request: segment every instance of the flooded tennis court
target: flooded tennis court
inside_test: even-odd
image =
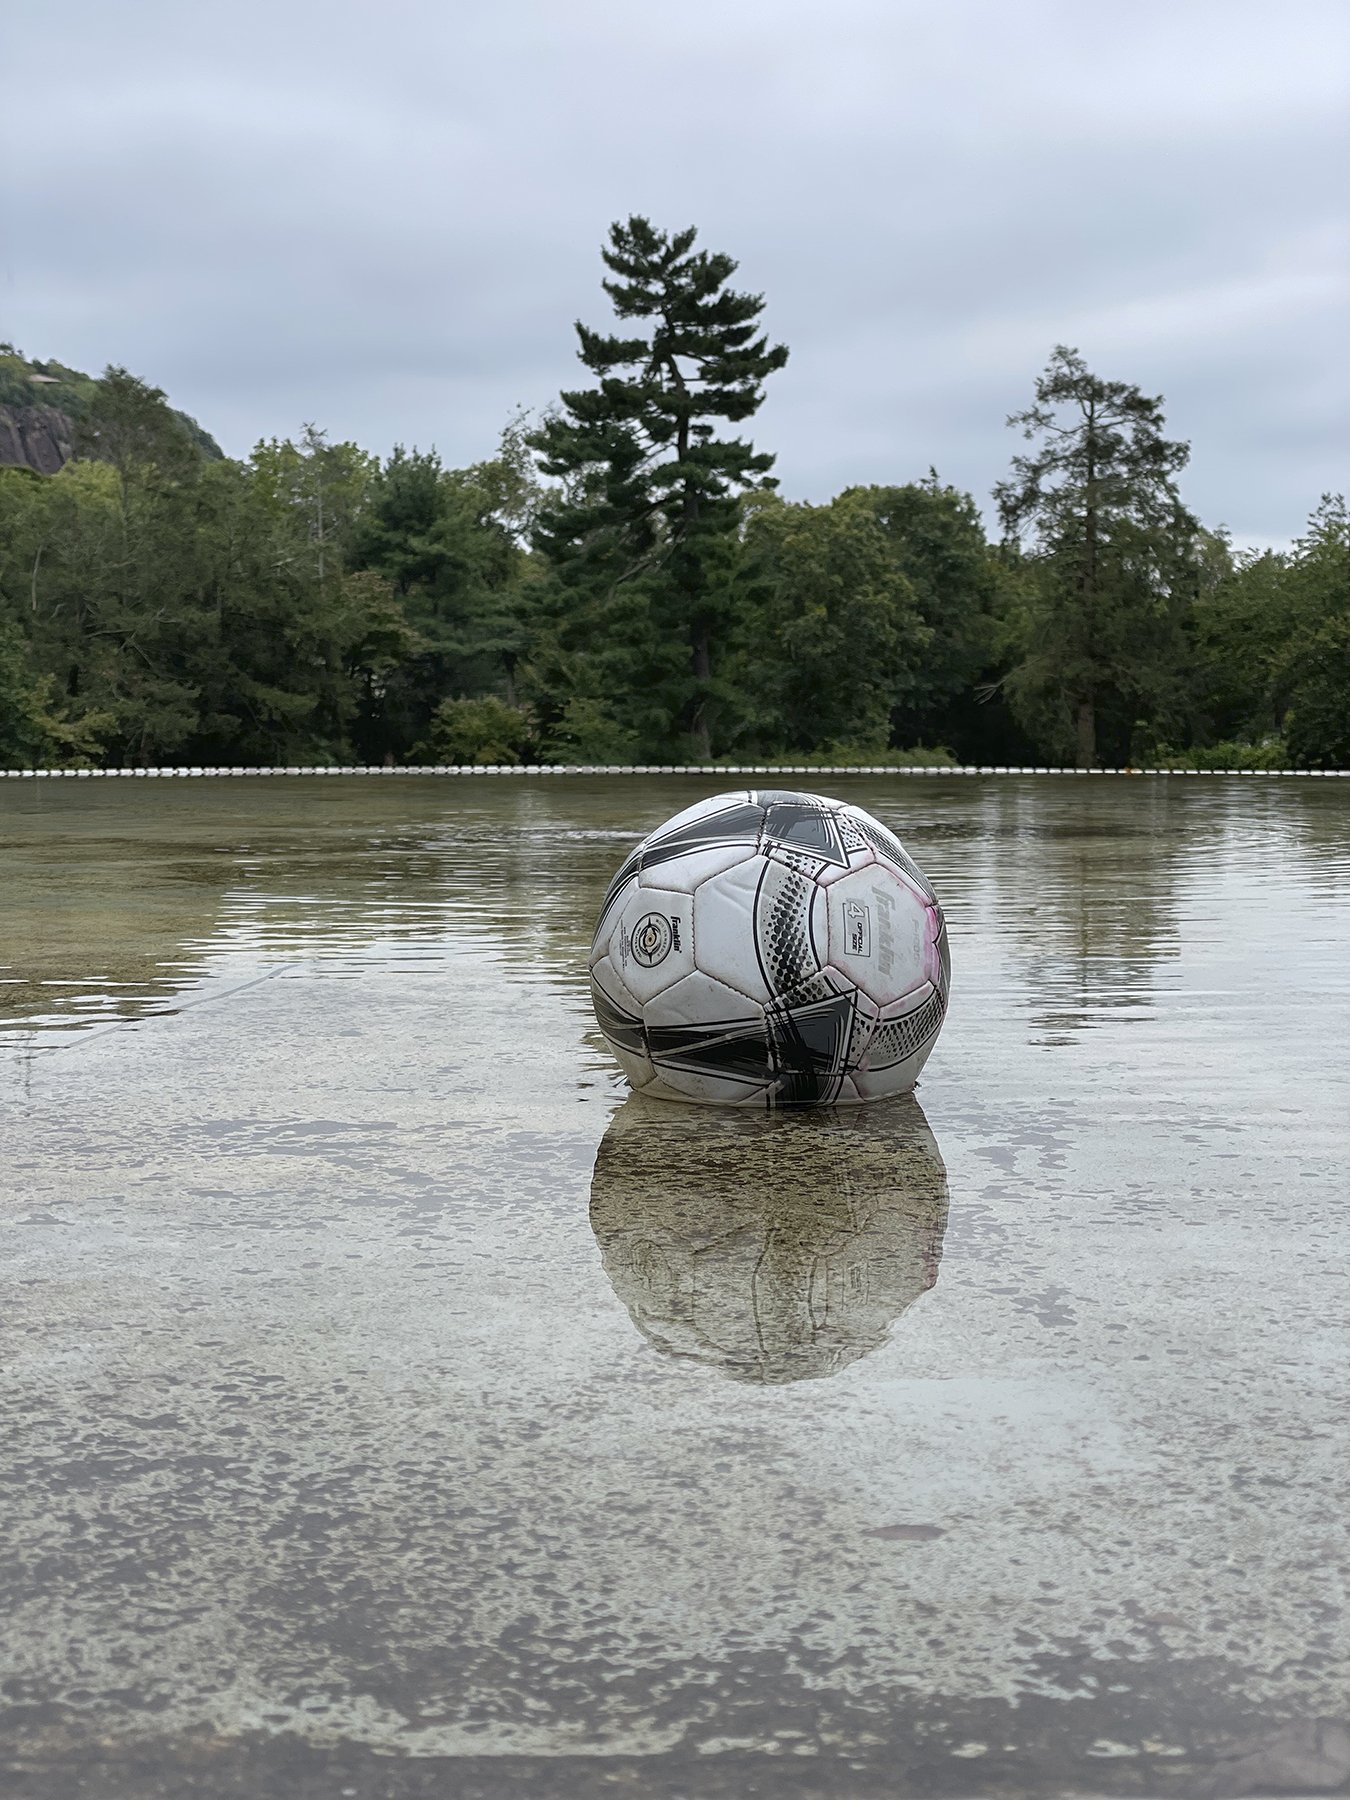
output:
[[[585,954],[605,882],[639,836],[720,784],[706,777],[11,782],[0,785],[0,1338],[0,1790],[38,1800],[156,1796],[800,1797],[1317,1793],[1350,1779],[1350,1289],[1350,784],[1178,778],[819,778],[896,829],[936,886],[951,926],[952,1010],[915,1097],[862,1111],[740,1116],[629,1097],[589,1014]]]

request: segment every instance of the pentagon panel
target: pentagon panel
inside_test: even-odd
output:
[[[774,1074],[763,1011],[741,995],[733,994],[705,975],[693,975],[662,995],[647,1022],[645,1032],[648,1054],[656,1075],[674,1092],[692,1100],[709,1097],[714,1086],[719,1099],[763,1103]]]
[[[824,895],[810,873],[765,855],[757,893],[754,914],[754,950],[769,993],[781,995],[797,988],[808,974],[819,969],[828,954]]]
[[[828,1105],[840,1099],[845,1076],[849,1073],[848,1050],[852,1041],[856,995],[838,991],[813,999],[793,999],[769,1008],[767,1020],[777,1078],[774,1100],[779,1105]]]
[[[769,1105],[765,1087],[718,1075],[685,1070],[673,1072],[657,1064],[654,1079],[639,1090],[644,1095],[670,1102],[761,1109]]]
[[[733,790],[726,793],[709,797],[678,812],[648,835],[649,842],[740,805],[756,802],[757,797],[752,790]]]
[[[645,1002],[695,969],[693,935],[693,903],[691,895],[649,888],[632,883],[618,911],[609,942],[609,961],[616,966],[623,985],[640,1002]]]
[[[695,851],[741,846],[750,852],[758,845],[764,821],[764,811],[745,793],[733,793],[680,814],[646,838],[636,853],[639,867],[644,873]]]
[[[631,1086],[636,1091],[646,1090],[657,1078],[645,1051],[641,1054],[623,1049],[616,1044],[611,1044],[612,1050]]]
[[[815,796],[785,793],[759,796],[766,809],[762,843],[800,852],[812,859],[847,867],[847,853],[839,828],[836,806]]]
[[[764,1034],[764,1010],[759,1004],[700,969],[685,976],[651,1003],[656,1016],[653,1028],[691,1026],[721,1034],[738,1032],[745,1028]]]

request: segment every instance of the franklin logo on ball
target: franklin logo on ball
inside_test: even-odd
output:
[[[878,907],[878,958],[879,970],[882,975],[890,975],[894,964],[894,935],[892,929],[892,916],[894,903],[891,895],[881,888],[873,886],[872,893]]]

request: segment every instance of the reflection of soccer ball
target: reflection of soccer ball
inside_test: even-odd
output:
[[[829,1376],[883,1345],[895,1320],[936,1281],[948,1209],[947,1178],[936,1143],[915,1100],[901,1099],[884,1108],[819,1111],[771,1118],[740,1110],[691,1116],[636,1094],[616,1111],[596,1156],[589,1211],[605,1270],[638,1329],[661,1352],[713,1366],[735,1379],[770,1384]]]
[[[762,1106],[852,1103],[910,1090],[933,1046],[948,1002],[949,958],[943,917],[931,887],[892,833],[860,808],[811,794],[744,790],[709,799],[676,815],[637,846],[615,876],[603,903],[591,953],[592,994],[599,1024],[635,1089],[656,1097]]]

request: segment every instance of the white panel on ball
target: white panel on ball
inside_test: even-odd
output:
[[[729,1028],[737,1028],[749,1021],[762,1027],[764,1011],[739,993],[703,970],[696,970],[678,981],[643,1008],[644,1024],[652,1014],[652,1028],[689,1026],[706,1027],[725,1021]]]
[[[591,962],[591,980],[593,996],[597,990],[616,1007],[636,1015],[640,1010],[640,1004],[622,982],[615,964],[606,954]]]
[[[743,842],[735,842],[680,856],[638,873],[639,885],[661,888],[693,894],[709,879],[728,869],[745,864],[748,858],[753,868],[755,857],[754,848]]]
[[[723,814],[741,804],[753,804],[755,798],[753,790],[732,790],[697,802],[675,814],[653,833],[649,834],[648,842],[657,837],[665,838],[686,826],[713,816]]]
[[[762,1107],[764,1103],[746,1082],[701,1072],[682,1071],[673,1079],[679,1081],[677,1086],[660,1070],[656,1080],[638,1091],[654,1098],[681,1103],[695,1103],[737,1107],[751,1105]]]
[[[640,1002],[645,1002],[695,969],[692,895],[647,888],[633,882],[619,912],[617,924],[608,941],[609,959],[615,965],[626,988]]]
[[[764,872],[760,856],[752,851],[747,858],[703,883],[694,894],[694,918],[699,968],[762,1005],[773,997],[757,958],[746,956],[747,941],[752,941],[756,896]]]
[[[943,917],[931,886],[892,832],[860,808],[811,794],[777,790],[742,790],[700,801],[651,833],[626,858],[603,901],[590,961],[597,1020],[633,1084],[658,1097],[761,1107],[855,1103],[911,1089],[937,1038],[947,1004],[949,961]]]

